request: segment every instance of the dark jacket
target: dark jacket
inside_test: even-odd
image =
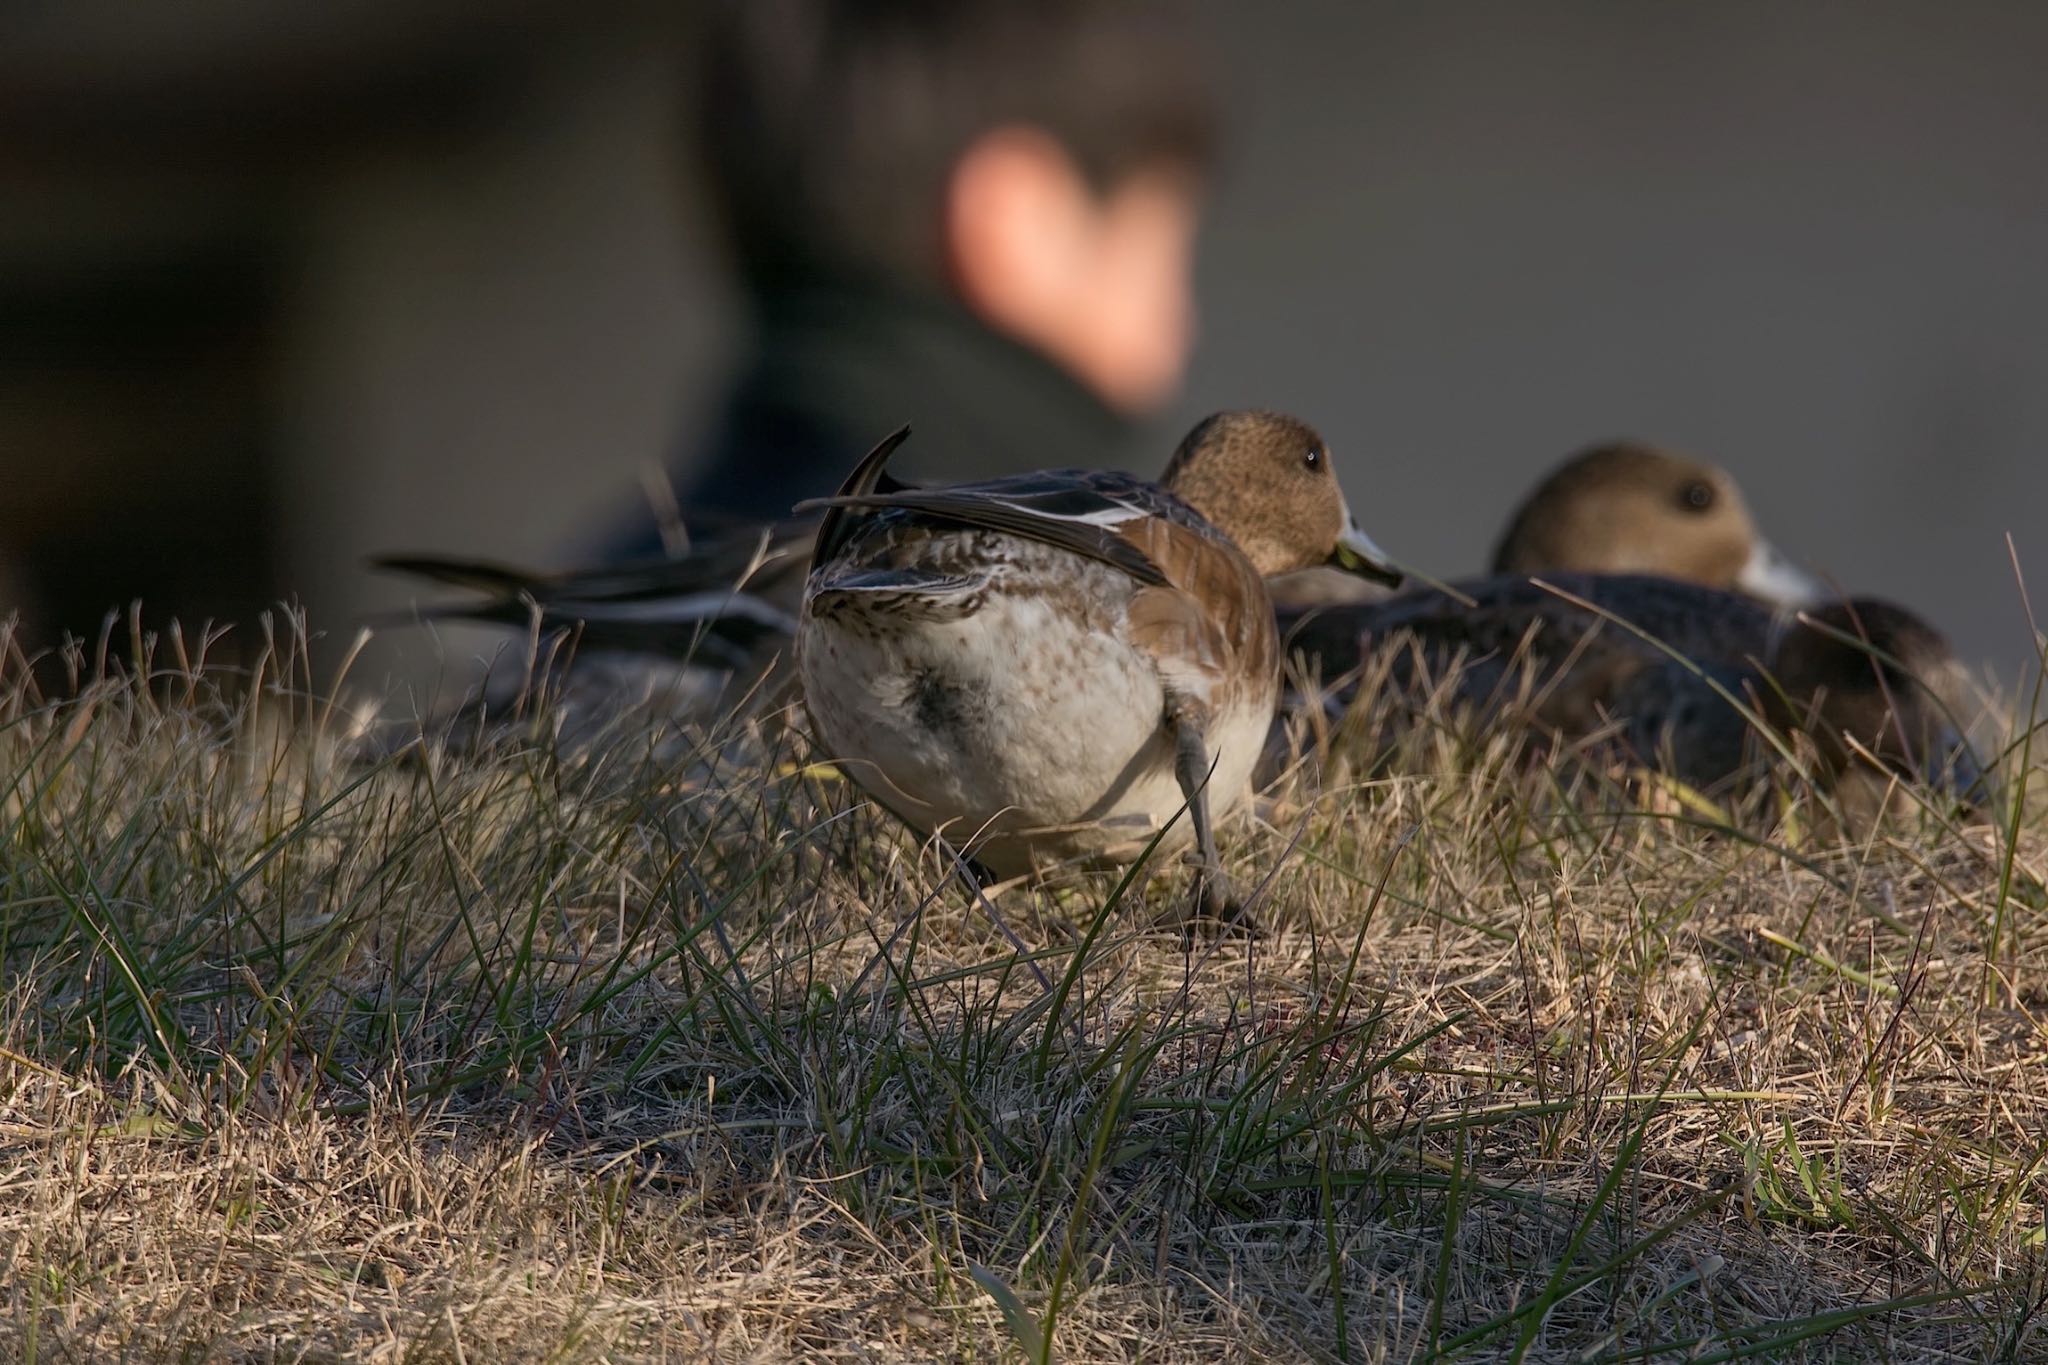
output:
[[[672,473],[688,523],[705,532],[736,520],[783,518],[800,499],[828,495],[873,443],[907,422],[914,432],[890,471],[904,478],[955,481],[1049,467],[1127,468],[1150,474],[1164,461],[1165,448],[1148,449],[1143,426],[1121,416],[1045,357],[990,330],[955,303],[905,292],[856,287],[811,287],[764,302],[755,352],[707,436]],[[663,547],[651,516],[641,511],[606,549],[614,561],[657,556]]]

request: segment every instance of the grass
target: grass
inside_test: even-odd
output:
[[[1264,939],[1195,939],[1156,926],[1186,885],[1178,869],[1002,891],[989,914],[780,726],[679,727],[655,705],[626,707],[573,735],[544,699],[457,740],[390,744],[308,673],[298,632],[280,632],[244,672],[210,667],[198,642],[139,641],[143,679],[78,654],[48,696],[14,659],[0,711],[0,1355],[39,1360],[1143,1359],[1148,1360],[2047,1360],[2048,837],[2022,726],[2005,761],[2013,808],[1967,824],[1906,789],[1879,790],[1882,818],[1847,820],[1793,777],[1737,815],[1621,771],[1518,762],[1513,741],[1420,726],[1390,764],[1355,770],[1337,752],[1231,828],[1225,853],[1271,931]]]

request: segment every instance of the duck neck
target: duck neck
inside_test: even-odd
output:
[[[1204,476],[1201,466],[1170,471],[1164,486],[1225,536],[1243,553],[1262,577],[1271,577],[1306,566],[1296,561],[1300,558],[1284,549],[1285,537],[1273,534],[1274,528],[1244,514],[1243,490],[1231,490]]]

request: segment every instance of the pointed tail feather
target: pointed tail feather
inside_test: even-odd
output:
[[[882,439],[855,467],[840,486],[837,497],[844,498],[867,496],[875,492],[884,478],[887,461],[909,437],[911,428],[906,424]],[[844,544],[848,520],[845,508],[828,505],[819,524],[812,561],[813,565],[830,559]]]

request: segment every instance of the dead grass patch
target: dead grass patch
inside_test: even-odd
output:
[[[462,746],[416,745],[368,762],[355,725],[282,642],[254,676],[224,683],[192,658],[143,684],[86,661],[61,697],[17,679],[1,703],[0,1351],[33,1359],[963,1359],[1049,1352],[1068,1360],[2018,1360],[2042,1358],[2048,837],[2017,744],[2005,763],[2019,809],[1970,825],[1897,790],[1859,836],[1795,781],[1736,817],[1650,796],[1632,774],[1516,763],[1510,742],[1474,746],[1425,727],[1393,764],[1291,785],[1229,837],[1234,874],[1265,889],[1266,939],[1193,942],[1153,927],[1179,878],[1097,878],[1001,895],[995,926],[928,857],[771,724],[694,730],[630,709],[569,747],[546,711]]]

